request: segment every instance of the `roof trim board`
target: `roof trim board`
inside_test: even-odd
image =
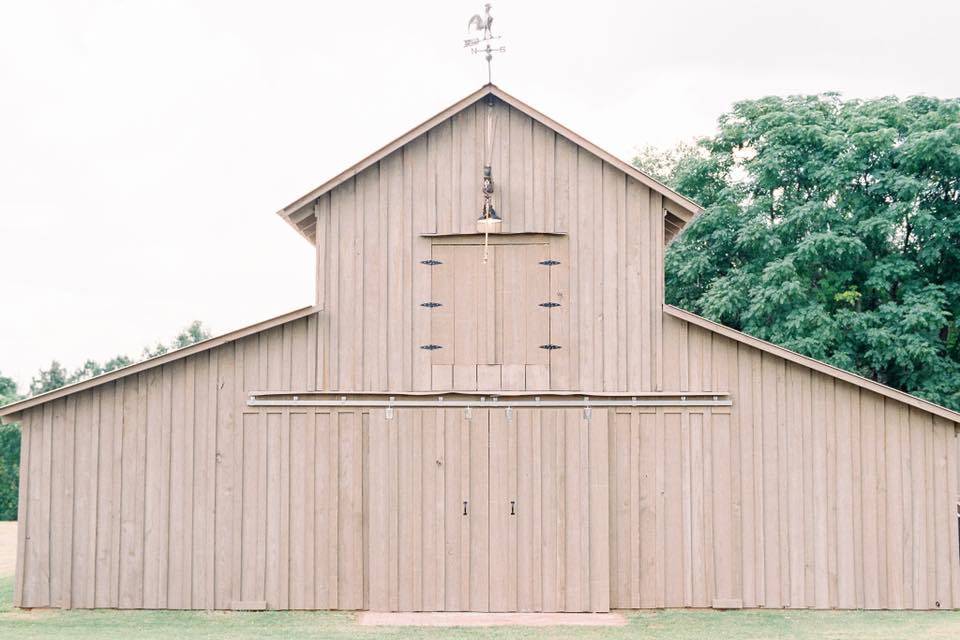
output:
[[[664,312],[673,317],[691,323],[707,330],[808,368],[841,380],[946,419],[960,425],[960,413],[910,394],[847,371],[735,330],[690,312],[671,305],[663,304]]]
[[[311,315],[320,309],[315,306],[307,306],[258,323],[247,326],[140,362],[35,396],[31,397],[0,407],[0,418],[11,416],[37,405],[44,403],[143,371],[150,368],[166,364],[225,344],[232,341]],[[16,421],[8,418],[1,421],[5,423]]]
[[[300,212],[326,193],[350,179],[442,122],[488,95],[492,95],[556,132],[654,190],[664,195],[670,202],[665,202],[665,208],[687,223],[702,211],[702,207],[623,160],[604,150],[494,85],[487,84],[445,109],[291,203],[276,213],[300,234],[310,240],[298,224],[304,217]]]

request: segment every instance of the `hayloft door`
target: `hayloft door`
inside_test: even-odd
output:
[[[519,243],[510,239],[496,238],[494,243],[485,249],[480,239],[470,237],[464,242],[435,243],[432,250],[431,269],[431,300],[421,302],[431,315],[431,380],[433,389],[462,391],[525,390],[541,390],[550,388],[550,271],[545,264],[551,254],[548,242]]]

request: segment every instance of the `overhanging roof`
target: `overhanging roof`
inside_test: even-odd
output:
[[[651,189],[664,195],[671,202],[664,205],[675,229],[668,229],[668,235],[674,236],[695,216],[703,209],[697,204],[623,160],[604,150],[494,85],[488,84],[455,103],[299,198],[276,213],[308,240],[312,240],[306,231],[312,211],[312,205],[318,198],[454,115],[487,96],[492,95],[619,169]]]
[[[734,340],[843,381],[960,424],[960,413],[934,403],[817,360],[735,330],[674,306],[664,304],[664,311],[671,316]]]
[[[72,384],[0,407],[0,418],[13,415],[37,405],[41,404],[143,371],[150,368],[166,364],[223,345],[227,343],[310,315],[319,309],[314,306],[307,306],[258,323],[254,324],[145,360]],[[14,420],[2,420],[9,423]]]

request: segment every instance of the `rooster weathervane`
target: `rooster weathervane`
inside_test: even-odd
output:
[[[491,45],[492,41],[499,40],[501,36],[494,36],[492,32],[493,18],[491,14],[491,3],[484,4],[484,17],[477,13],[468,20],[468,32],[479,31],[483,36],[464,39],[464,48],[470,48],[473,54],[483,53],[488,66],[488,82],[492,82],[492,73],[491,64],[494,54],[505,52],[505,46],[494,47]]]

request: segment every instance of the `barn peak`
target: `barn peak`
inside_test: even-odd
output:
[[[625,161],[596,145],[510,94],[494,84],[488,83],[408,131],[289,204],[277,213],[308,241],[315,243],[315,205],[321,197],[428,133],[487,98],[491,97],[507,109],[521,113],[529,119],[626,174],[631,179],[635,180],[663,196],[667,239],[674,237],[701,209],[697,204]]]

